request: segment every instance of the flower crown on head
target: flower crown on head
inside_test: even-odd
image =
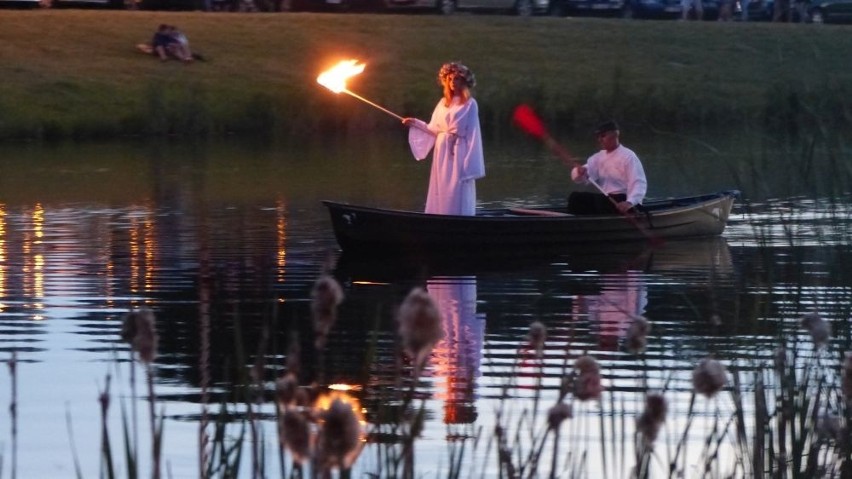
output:
[[[438,82],[441,83],[447,77],[452,74],[462,77],[469,88],[475,87],[476,81],[474,74],[468,67],[459,62],[451,62],[443,64],[439,71],[438,76]]]

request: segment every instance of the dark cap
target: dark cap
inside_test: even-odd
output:
[[[599,124],[594,131],[594,135],[599,135],[611,131],[616,131],[620,129],[615,121],[606,121],[606,122]]]

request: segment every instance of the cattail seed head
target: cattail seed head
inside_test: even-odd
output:
[[[563,402],[560,402],[549,409],[547,419],[550,429],[558,429],[562,422],[565,420],[573,417],[573,410],[571,405]]]
[[[800,320],[800,323],[805,330],[810,334],[812,341],[816,347],[822,347],[826,345],[831,337],[831,325],[826,321],[816,312],[806,313]]]
[[[297,392],[299,388],[297,379],[294,374],[288,373],[283,375],[276,380],[276,396],[279,410],[283,411],[296,404]]]
[[[279,433],[279,441],[282,446],[289,450],[293,457],[295,463],[301,464],[311,456],[311,451],[314,439],[310,422],[303,412],[291,408],[283,412],[279,417],[280,422]]]
[[[538,321],[535,321],[530,324],[528,335],[529,348],[534,351],[535,351],[537,356],[542,356],[546,338],[546,328],[544,324]]]
[[[156,355],[158,340],[154,315],[150,309],[146,308],[132,310],[125,315],[122,324],[121,336],[122,340],[130,344],[132,350],[138,354],[141,361],[147,364],[153,363]]]
[[[576,359],[574,364],[575,374],[573,386],[573,393],[576,398],[582,401],[600,398],[603,389],[600,372],[600,367],[595,359],[590,356],[583,356]]]
[[[337,318],[337,311],[338,305],[342,302],[344,295],[341,287],[337,280],[328,274],[323,274],[315,283],[311,292],[311,296],[312,300],[311,307],[316,346],[320,348],[324,347],[329,333]]]
[[[727,375],[725,367],[717,360],[710,358],[703,358],[694,369],[692,374],[693,386],[696,393],[702,394],[709,398],[713,397],[717,393],[727,384]]]
[[[645,444],[650,444],[655,441],[661,427],[665,420],[667,412],[667,404],[663,395],[658,393],[649,393],[645,399],[645,409],[637,420],[637,431],[641,434]]]
[[[640,354],[645,351],[647,344],[647,336],[650,331],[650,322],[645,318],[641,316],[637,316],[632,321],[626,333],[625,348],[630,354]]]
[[[356,414],[352,408],[352,404],[336,398],[331,403],[328,409],[322,412],[320,418],[322,423],[317,442],[317,454],[319,464],[324,471],[336,468],[349,469],[354,463],[361,451],[362,445],[362,429]]]
[[[407,355],[413,359],[417,367],[423,364],[435,345],[444,337],[444,333],[441,314],[433,298],[423,288],[415,288],[407,296],[399,308],[397,318],[399,335],[402,341],[403,348]]]
[[[600,373],[600,367],[595,358],[591,356],[585,355],[587,356],[582,356],[576,359],[574,363],[574,369],[582,373]]]

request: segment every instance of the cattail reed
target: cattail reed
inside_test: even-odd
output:
[[[296,404],[297,391],[299,386],[295,375],[291,373],[286,373],[278,378],[275,383],[276,389],[276,395],[278,406],[280,411],[284,411]]]
[[[573,410],[571,404],[560,402],[549,409],[547,419],[549,428],[554,430],[558,429],[563,421],[573,417]]]
[[[546,328],[541,322],[535,320],[530,326],[527,339],[528,339],[528,346],[530,350],[535,351],[537,357],[541,357],[543,353],[547,333]]]
[[[328,335],[337,318],[337,308],[343,299],[343,292],[339,283],[331,276],[327,274],[323,274],[315,283],[311,292],[312,303],[311,306],[316,348],[321,348],[325,346]]]
[[[831,325],[823,319],[818,313],[812,312],[806,314],[800,319],[800,323],[805,330],[810,334],[812,341],[816,347],[822,347],[826,345],[831,337]]]
[[[348,470],[354,463],[361,451],[362,445],[362,429],[357,415],[353,409],[352,403],[345,401],[335,397],[328,408],[320,413],[321,426],[317,441],[316,452],[317,462],[320,470],[325,471],[335,469]]]
[[[842,365],[841,378],[841,386],[842,394],[847,404],[848,405],[852,404],[852,353],[847,352]]]
[[[647,336],[650,331],[650,322],[645,318],[641,316],[635,316],[626,333],[625,344],[625,349],[632,354],[640,354],[644,352],[647,346]]]
[[[413,359],[417,371],[423,364],[435,345],[444,337],[444,333],[441,314],[433,298],[423,288],[415,288],[408,295],[400,306],[397,317],[398,323],[398,332],[401,339],[403,348],[406,354]]]
[[[830,442],[841,440],[843,431],[842,420],[839,415],[827,413],[823,413],[817,417],[815,429],[817,436],[821,441]]]
[[[131,348],[139,357],[140,361],[146,364],[151,364],[156,357],[158,338],[155,325],[155,320],[153,312],[147,308],[129,311],[123,319],[121,334],[122,340],[130,344]]]
[[[703,358],[693,371],[692,376],[693,386],[696,393],[702,394],[709,398],[711,398],[723,388],[727,383],[727,373],[725,367],[717,360],[710,358]]]
[[[158,338],[154,314],[149,308],[129,311],[125,316],[122,324],[121,339],[131,345],[131,349],[138,355],[139,359],[146,367],[146,380],[149,398],[148,404],[149,408],[149,418],[152,441],[152,477],[156,479],[160,478],[161,439],[161,430],[157,425],[157,415],[155,409],[155,401],[153,371],[152,363],[156,357]]]
[[[663,395],[659,393],[649,393],[645,399],[645,408],[641,415],[637,418],[637,430],[641,436],[645,445],[651,445],[656,439],[660,429],[665,420],[667,412],[667,404]]]
[[[788,360],[788,356],[786,348],[782,347],[777,348],[774,352],[773,357],[773,368],[778,375],[783,375],[787,368]]]
[[[601,381],[600,367],[595,359],[590,356],[582,356],[576,360],[574,365],[575,373],[573,388],[574,396],[579,400],[583,401],[600,398],[603,388]]]
[[[290,407],[279,416],[279,442],[291,453],[294,463],[299,465],[303,464],[311,455],[314,438],[312,431],[312,426],[305,412]]]

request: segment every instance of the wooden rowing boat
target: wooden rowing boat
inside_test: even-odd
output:
[[[643,211],[630,218],[619,215],[568,215],[563,208],[507,208],[478,210],[476,216],[435,215],[417,212],[359,206],[331,201],[322,201],[329,211],[335,236],[342,250],[347,253],[374,255],[409,255],[418,256],[453,255],[458,256],[500,253],[521,254],[555,251],[571,245],[588,245],[646,241],[650,237],[663,240],[719,236],[724,230],[733,205],[740,192],[732,190],[697,196],[646,201]]]

